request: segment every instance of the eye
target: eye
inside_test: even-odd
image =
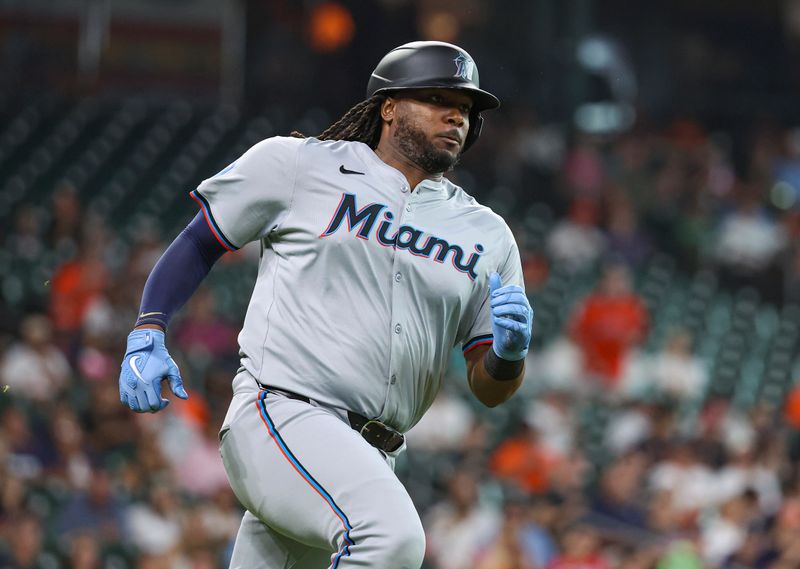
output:
[[[470,113],[471,109],[471,108],[469,105],[465,104],[464,105],[460,105],[459,109],[465,115]]]
[[[436,94],[432,94],[428,97],[430,102],[438,105],[443,103],[443,99],[441,95]]]

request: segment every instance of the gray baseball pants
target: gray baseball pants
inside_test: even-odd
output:
[[[348,569],[353,568],[420,569],[424,555],[425,539],[420,519],[408,494],[393,472],[391,462],[354,431],[337,411],[292,399],[275,392],[261,390],[249,374],[244,370],[234,379],[234,395],[221,432],[221,454],[232,489],[246,510],[235,542],[230,569]]]

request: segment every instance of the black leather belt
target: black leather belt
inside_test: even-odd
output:
[[[404,441],[404,436],[390,427],[377,420],[370,420],[352,411],[348,411],[348,417],[351,427],[360,433],[363,438],[370,444],[376,448],[385,452],[391,452],[395,451],[401,447]]]
[[[404,441],[404,436],[390,427],[379,421],[375,420],[371,420],[357,413],[351,411],[347,411],[348,418],[352,428],[361,434],[361,435],[369,444],[378,449],[389,453],[393,452],[400,448]],[[268,390],[274,391],[292,399],[310,403],[310,398],[286,390],[281,388],[274,388],[259,383],[260,386]]]

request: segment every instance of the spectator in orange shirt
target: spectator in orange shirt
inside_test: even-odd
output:
[[[55,272],[51,286],[50,313],[54,329],[62,339],[75,335],[80,330],[84,317],[90,306],[105,290],[109,279],[109,272],[103,258],[105,239],[88,231],[83,239],[80,252],[76,257],[59,267]]]
[[[800,430],[800,382],[788,393],[785,403],[784,412],[784,419],[793,429]]]
[[[631,276],[626,266],[621,264],[612,264],[605,269],[597,290],[587,297],[574,313],[571,325],[571,335],[583,354],[583,368],[587,375],[600,381],[606,386],[615,386],[623,373],[625,362],[630,350],[641,342],[644,337],[648,319],[645,305],[632,289]]]
[[[492,474],[499,479],[511,482],[527,494],[545,494],[550,488],[550,479],[551,473],[558,461],[558,456],[541,444],[537,431],[524,423],[517,434],[503,442],[492,455],[490,465]]]

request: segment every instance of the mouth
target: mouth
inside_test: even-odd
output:
[[[446,134],[442,134],[438,135],[440,139],[441,138],[449,142],[460,146],[463,140],[458,135],[450,133]]]

